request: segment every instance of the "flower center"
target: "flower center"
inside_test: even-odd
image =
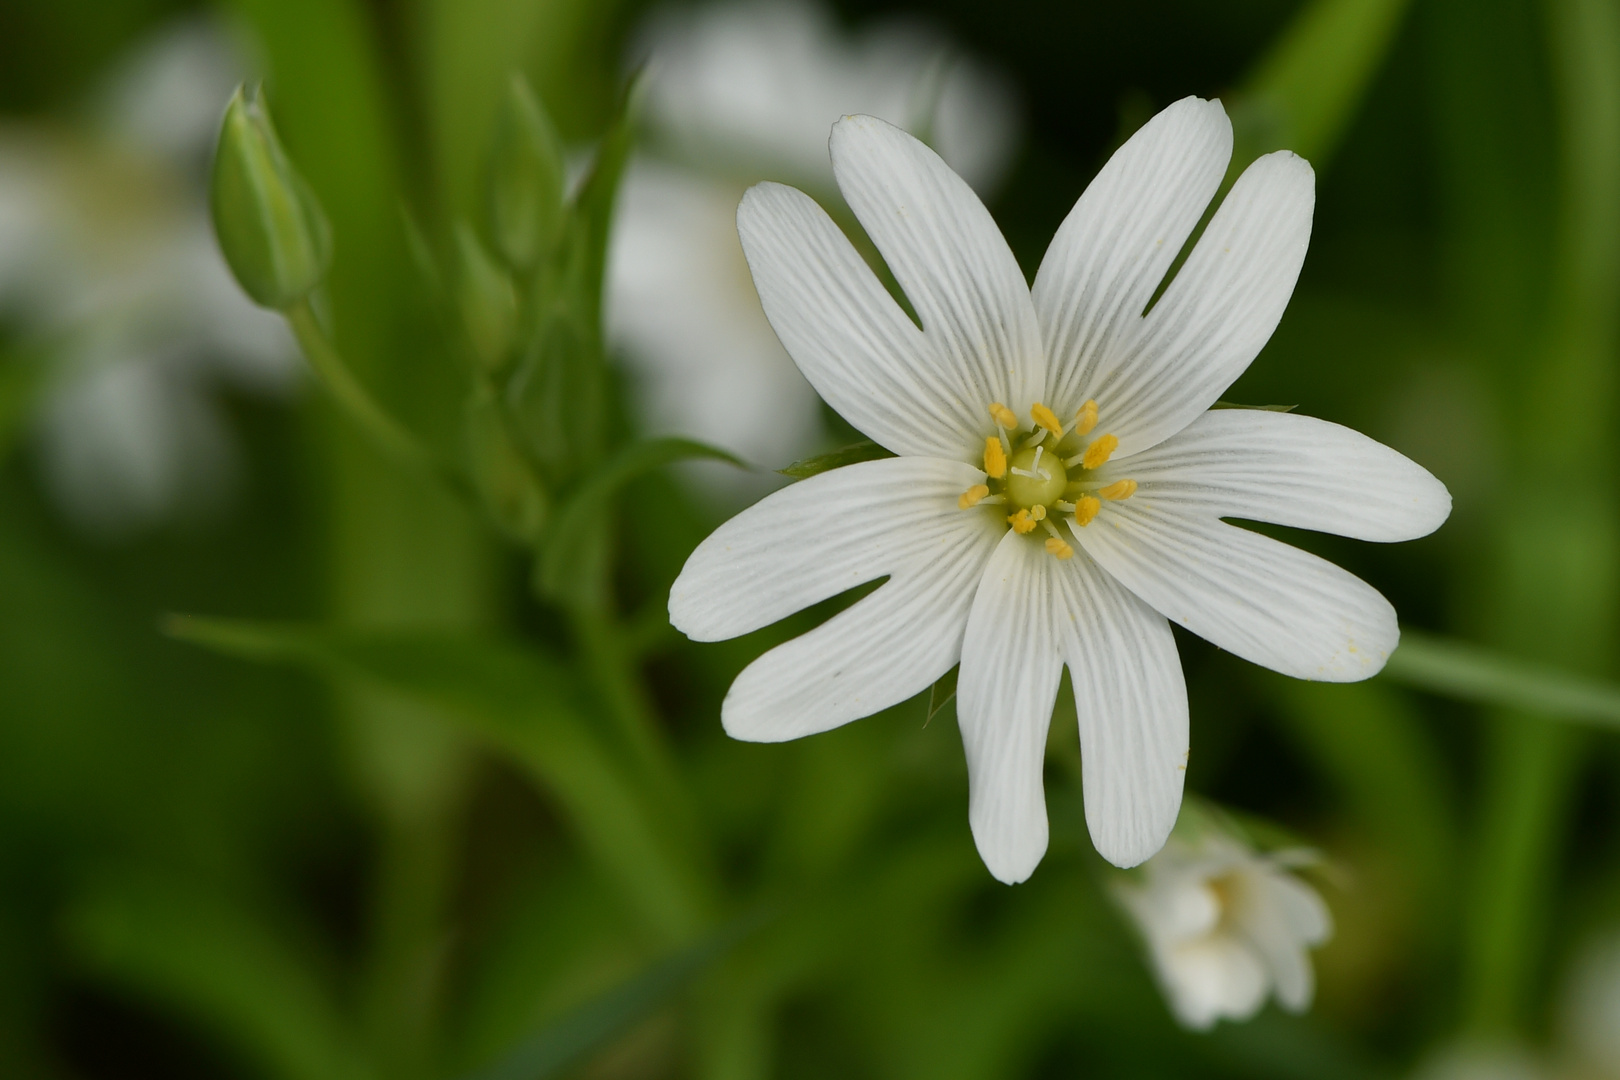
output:
[[[1076,527],[1087,527],[1100,511],[1103,500],[1127,500],[1137,489],[1136,481],[1127,479],[1104,484],[1094,476],[1117,448],[1119,439],[1110,433],[1089,437],[1099,421],[1099,406],[1090,399],[1077,412],[1067,428],[1048,407],[1038,402],[1030,407],[1031,422],[1026,428],[1012,410],[997,402],[988,407],[998,432],[986,440],[983,462],[986,483],[973,486],[959,497],[960,509],[994,505],[1014,532],[1024,536],[1041,527],[1049,534],[1044,543],[1046,550],[1060,560],[1072,557],[1073,549],[1052,521],[1054,516],[1067,516]]]

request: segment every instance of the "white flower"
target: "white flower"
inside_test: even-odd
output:
[[[635,369],[638,407],[650,430],[688,435],[724,446],[750,460],[779,465],[816,451],[824,437],[819,400],[780,345],[761,311],[736,234],[735,208],[748,182],[767,175],[788,176],[815,190],[832,188],[826,153],[827,128],[841,115],[859,111],[906,118],[906,126],[930,130],[947,161],[977,185],[990,185],[1004,167],[1016,131],[1009,96],[994,78],[945,50],[941,41],[917,28],[895,27],[852,38],[840,31],[827,11],[810,3],[742,3],[665,12],[651,23],[640,47],[649,56],[645,89],[647,122],[658,157],[642,153],[631,163],[619,195],[610,252],[606,313],[610,339]],[[722,491],[740,485],[752,496],[762,494],[761,475],[728,469],[703,475]]]
[[[1159,849],[1177,817],[1188,751],[1187,702],[1170,619],[1246,659],[1297,677],[1344,682],[1376,674],[1399,639],[1394,610],[1372,587],[1320,558],[1222,520],[1232,516],[1388,542],[1428,534],[1449,514],[1449,495],[1437,480],[1398,453],[1339,425],[1288,413],[1208,409],[1268,340],[1290,296],[1306,250],[1314,202],[1311,167],[1286,151],[1262,157],[1241,176],[1158,303],[1142,313],[1221,181],[1231,152],[1231,127],[1220,104],[1188,97],[1157,115],[1113,156],[1061,226],[1030,289],[987,210],[925,145],[878,119],[849,116],[834,127],[830,145],[839,187],[921,319],[919,330],[828,216],[804,193],[773,183],[751,188],[738,211],[739,230],[766,314],[799,367],[833,409],[898,457],[835,469],[773,494],[716,530],[694,553],[671,590],[671,622],[695,640],[740,636],[870,580],[887,582],[823,626],[765,654],[737,677],[721,710],[725,729],[736,738],[774,742],[826,730],[910,699],[960,662],[957,707],[970,775],[970,826],[987,868],[1008,883],[1028,877],[1048,844],[1041,766],[1062,666],[1075,685],[1087,820],[1096,849],[1118,865],[1136,865]]]
[[[1325,942],[1332,934],[1331,914],[1317,893],[1288,870],[1310,859],[1309,853],[1260,854],[1232,836],[1207,824],[1177,833],[1126,882],[1118,884],[1115,895],[1137,925],[1147,944],[1155,974],[1176,1018],[1191,1029],[1209,1029],[1219,1019],[1244,1020],[1253,1016],[1272,992],[1282,1007],[1298,1013],[1308,1007],[1314,992],[1314,977],[1307,949]]]
[[[1606,1080],[1620,1080],[1620,932],[1612,930],[1585,944],[1578,954],[1561,1002],[1561,1033],[1569,1054],[1578,1063],[1579,1075]]]
[[[297,370],[292,343],[278,316],[255,308],[239,290],[217,251],[209,221],[204,180],[221,109],[241,71],[227,36],[208,22],[187,22],[171,28],[140,48],[110,79],[93,111],[94,123],[69,131],[38,125],[0,127],[0,311],[17,323],[30,347],[50,355],[53,369],[34,426],[47,488],[74,521],[98,532],[124,534],[220,494],[234,468],[233,441],[212,397],[220,383],[264,394],[285,392]]]

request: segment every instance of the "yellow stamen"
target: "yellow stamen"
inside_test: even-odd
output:
[[[1094,399],[1086,401],[1082,407],[1077,411],[1075,421],[1075,431],[1081,435],[1089,434],[1097,424],[1098,418],[1098,404]]]
[[[1055,414],[1048,408],[1040,403],[1036,403],[1031,406],[1031,414],[1034,424],[1038,427],[1046,430],[1056,437],[1061,438],[1063,434],[1063,429]]]
[[[1005,476],[1007,464],[1006,454],[999,437],[992,436],[986,439],[984,458],[984,470],[990,478],[1000,479]]]
[[[1015,430],[1018,425],[1016,414],[1000,402],[989,405],[989,411],[993,419],[999,426],[1008,430]]]
[[[1038,504],[1029,509],[1034,520],[1038,522],[1044,520],[1047,514],[1047,508],[1043,505]]]
[[[1036,527],[1036,521],[1027,509],[1021,509],[1007,518],[1014,532],[1023,535],[1032,532]]]
[[[989,489],[986,485],[981,484],[970,487],[959,496],[958,504],[960,509],[967,509],[977,505],[982,500],[989,495]]]
[[[1137,482],[1131,479],[1123,479],[1098,490],[1097,494],[1106,500],[1118,501],[1130,498],[1137,490]]]
[[[1111,434],[1106,434],[1093,441],[1083,454],[1082,461],[1083,467],[1087,469],[1096,469],[1106,462],[1117,448],[1119,444],[1118,438]]]
[[[1090,495],[1079,497],[1076,503],[1074,518],[1076,524],[1081,527],[1088,526],[1100,511],[1101,501]]]
[[[1072,547],[1058,537],[1054,536],[1048,538],[1045,542],[1045,550],[1060,560],[1070,559],[1074,553]]]

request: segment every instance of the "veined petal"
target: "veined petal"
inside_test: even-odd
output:
[[[1096,384],[1083,392],[1103,405],[1109,430],[1120,438],[1119,455],[1127,456],[1154,445],[1182,429],[1210,405],[1246,369],[1274,331],[1291,296],[1308,246],[1314,207],[1314,174],[1308,163],[1289,152],[1281,151],[1259,158],[1240,176],[1179,272],[1121,354],[1101,369]]]
[[[1395,611],[1378,591],[1339,567],[1292,546],[1212,518],[1176,513],[1155,506],[1140,493],[1125,503],[1110,503],[1087,528],[1070,528],[1086,552],[1129,589],[1168,618],[1230,652],[1281,673],[1303,679],[1342,682],[1368,678],[1380,670],[1399,640]]]
[[[777,491],[724,524],[697,546],[671,589],[669,606],[671,625],[696,641],[718,641],[756,630],[810,605],[882,576],[912,576],[965,550],[982,550],[981,563],[998,534],[987,514],[959,511],[956,501],[963,490],[982,481],[984,474],[963,462],[928,458],[893,458],[855,464],[815,476]]]
[[[783,741],[825,731],[899,703],[928,688],[960,660],[970,605],[999,532],[985,513],[954,511],[959,519],[977,519],[981,526],[957,531],[947,542],[919,544],[887,583],[823,625],[764,654],[737,677],[722,706],[722,722],[727,733],[740,740],[766,742]]]
[[[1098,474],[1103,483],[1115,476],[1136,479],[1140,496],[1170,511],[1261,521],[1328,532],[1364,540],[1392,542],[1424,536],[1438,528],[1449,515],[1452,500],[1444,485],[1426,470],[1399,453],[1351,429],[1312,417],[1246,409],[1225,409],[1206,412],[1180,432],[1138,455],[1111,460]]]
[[[1025,278],[993,219],[973,190],[926,145],[900,129],[870,116],[847,116],[834,125],[829,146],[839,187],[916,311],[951,380],[970,408],[981,412],[993,401],[1023,412],[1045,390],[1045,360],[1038,323]]]
[[[1264,959],[1273,981],[1278,1003],[1292,1012],[1301,1012],[1310,1004],[1314,991],[1314,973],[1306,949],[1326,939],[1331,919],[1321,898],[1306,885],[1281,872],[1257,874],[1248,887],[1260,894],[1238,912],[1245,936]]]
[[[1142,126],[1113,156],[1088,186],[1058,230],[1044,256],[1031,293],[1047,349],[1048,391],[1044,400],[1073,408],[1094,394],[1096,386],[1138,333],[1143,311],[1218,188],[1232,154],[1232,128],[1220,102],[1187,97],[1167,107]]]
[[[1042,777],[1046,739],[1063,663],[1051,634],[1053,597],[1050,570],[1057,563],[1037,542],[1010,531],[1004,534],[981,577],[967,622],[957,693],[957,710],[968,768],[970,787],[970,825],[979,852],[991,874],[1010,885],[1027,879],[1046,851],[1049,836]]]
[[[1165,618],[1131,593],[1083,553],[1063,562],[1047,559],[1055,591],[1053,614],[1054,637],[1071,674],[1079,722],[1085,814],[1094,845],[1112,863],[1124,867],[1138,865],[1160,849],[1174,826],[1180,807],[1189,749],[1187,693],[1173,636]]]
[[[887,292],[841,230],[808,195],[777,183],[759,183],[746,193],[737,211],[737,228],[763,308],[781,343],[810,383],[832,407],[870,438],[900,455],[968,458],[988,423],[984,403],[973,402],[966,388],[943,367],[936,344],[922,333]]]

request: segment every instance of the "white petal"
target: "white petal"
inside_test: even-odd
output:
[[[807,379],[837,412],[870,438],[900,455],[962,458],[971,456],[989,422],[982,403],[969,403],[962,388],[943,370],[936,346],[912,323],[826,212],[804,193],[775,183],[761,183],[747,191],[737,211],[738,231],[763,309],[782,344]]]
[[[1088,527],[1071,529],[1088,554],[1136,594],[1170,619],[1222,648],[1255,663],[1298,678],[1337,682],[1361,680],[1378,673],[1399,640],[1395,611],[1375,589],[1333,564],[1276,540],[1216,520],[1159,509],[1140,494],[1126,502],[1109,504]]]
[[[958,510],[959,493],[983,481],[983,473],[962,462],[923,458],[894,458],[856,464],[826,472],[777,491],[722,525],[696,548],[671,589],[669,606],[671,625],[696,641],[723,640],[756,630],[810,605],[886,575],[912,577],[961,550],[982,546],[986,556],[998,533],[988,514]]]
[[[1045,401],[1073,408],[1083,402],[1138,333],[1144,309],[1218,188],[1232,153],[1232,129],[1220,102],[1188,97],[1162,110],[1120,147],[1088,186],[1058,230],[1044,256],[1032,292],[1047,348],[1049,389]]]
[[[1266,973],[1255,954],[1228,934],[1214,934],[1197,941],[1165,950],[1157,957],[1160,977],[1177,1018],[1188,1027],[1201,1030],[1210,1028],[1220,1018],[1244,1020],[1256,1013],[1263,1004],[1267,987]]]
[[[1274,983],[1278,1003],[1291,1011],[1300,1012],[1309,1006],[1314,992],[1314,974],[1306,948],[1325,940],[1331,919],[1321,898],[1306,885],[1283,873],[1265,872],[1264,879],[1252,883],[1257,892],[1254,903],[1245,906],[1241,916],[1244,929],[1253,946],[1264,960]]]
[[[1449,515],[1452,500],[1444,485],[1419,465],[1395,451],[1349,428],[1311,417],[1247,409],[1225,409],[1206,412],[1180,432],[1139,455],[1111,460],[1099,473],[1100,482],[1129,476],[1140,484],[1139,495],[1169,510],[1276,523],[1375,541],[1404,541],[1432,533]]]
[[[970,779],[970,824],[979,853],[993,876],[1010,884],[1026,880],[1044,855],[1049,838],[1042,776],[1047,734],[1063,665],[1051,633],[1053,592],[1050,573],[1056,562],[1035,539],[1007,531],[983,573],[967,624],[957,694],[957,709]]]
[[[1078,711],[1086,819],[1095,847],[1109,862],[1126,867],[1140,863],[1161,849],[1179,813],[1189,747],[1187,695],[1174,639],[1165,618],[1131,593],[1081,551],[1062,563],[1047,556],[1055,591],[1052,632],[1070,672]]]
[[[1084,392],[1101,404],[1103,427],[1120,438],[1119,455],[1134,454],[1181,430],[1212,403],[1246,369],[1273,332],[1291,296],[1308,246],[1314,207],[1314,175],[1308,163],[1284,150],[1257,159],[1239,178],[1167,290],[1139,326],[1139,333],[1122,353],[1101,367],[1097,381]]]
[[[956,520],[978,520],[979,528],[935,530],[930,542],[899,535],[895,542],[912,544],[905,567],[896,570],[887,583],[817,629],[767,652],[737,676],[722,706],[723,728],[735,739],[766,742],[782,741],[824,731],[900,703],[928,688],[960,660],[969,607],[999,532],[987,513],[955,510]]]
[[[839,187],[911,303],[966,406],[988,422],[987,405],[997,400],[1021,413],[1045,390],[1045,360],[1039,327],[1025,278],[989,212],[971,189],[930,148],[898,128],[867,115],[842,118],[833,128],[830,147]]]

